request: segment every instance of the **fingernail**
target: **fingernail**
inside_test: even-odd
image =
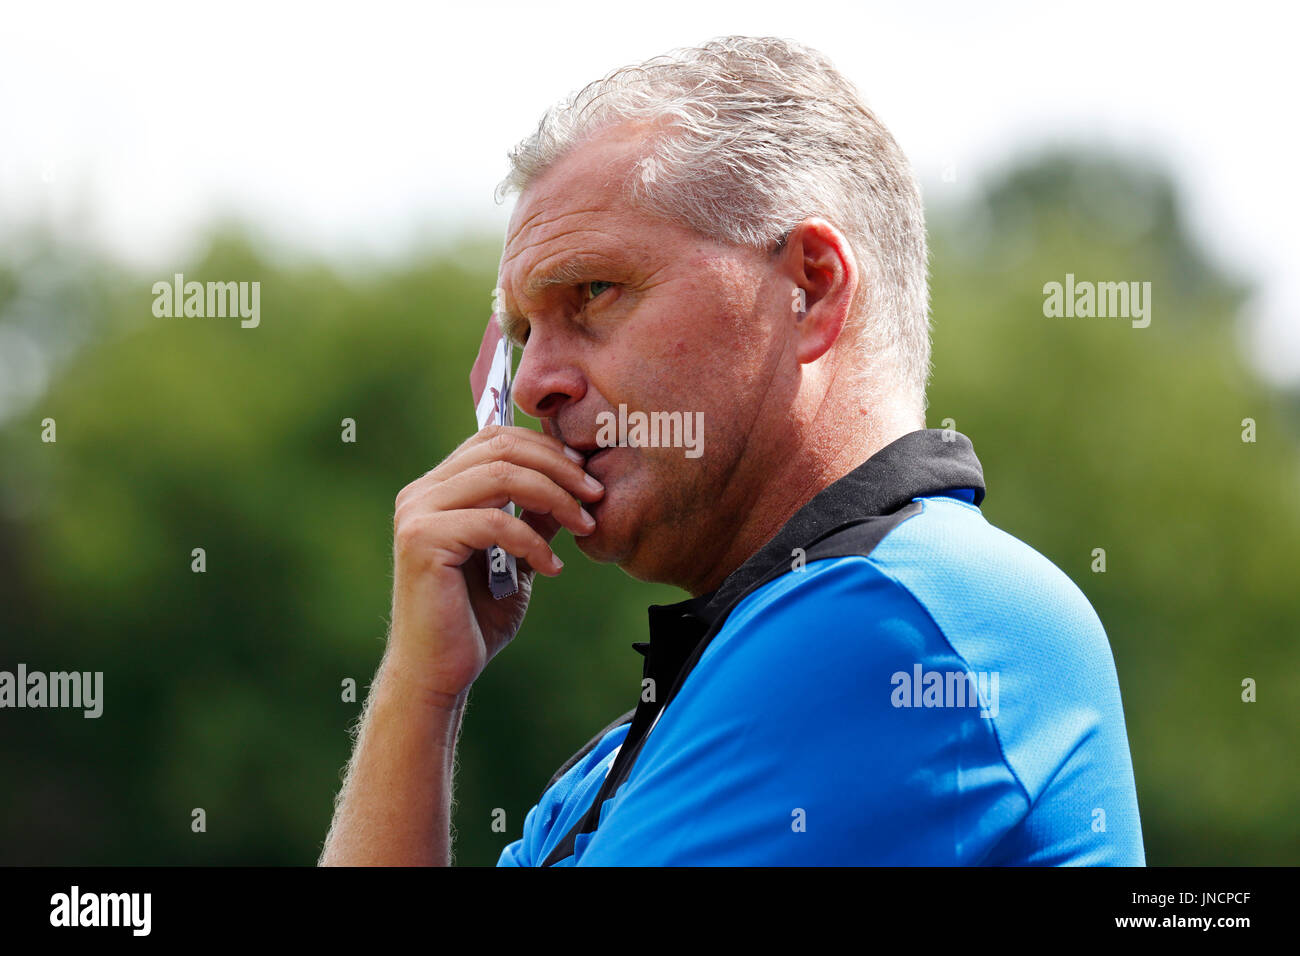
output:
[[[580,508],[580,512],[585,526],[589,528],[595,528],[595,518],[584,508]]]
[[[559,557],[559,556],[553,553],[552,556],[554,566],[557,571],[563,567],[563,563]]]
[[[598,480],[588,473],[584,473],[584,481],[588,488],[593,491],[601,491],[605,488]]]
[[[576,462],[580,464],[584,462],[585,456],[580,452],[566,445],[563,448],[565,455]]]

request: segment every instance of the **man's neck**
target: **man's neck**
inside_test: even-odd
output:
[[[713,592],[738,568],[767,542],[805,505],[820,492],[852,471],[881,449],[917,427],[894,424],[887,428],[845,429],[846,434],[855,435],[856,441],[846,441],[823,431],[819,440],[806,443],[781,456],[779,466],[765,472],[753,488],[741,491],[745,498],[743,508],[736,503],[722,506],[729,512],[732,506],[748,517],[731,536],[727,547],[699,578],[681,586],[694,597]]]

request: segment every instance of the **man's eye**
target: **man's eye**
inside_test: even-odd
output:
[[[583,285],[584,288],[590,290],[590,294],[586,297],[585,301],[589,302],[593,300],[603,293],[608,288],[612,288],[614,283],[598,280],[588,282]]]

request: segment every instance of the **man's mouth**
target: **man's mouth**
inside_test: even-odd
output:
[[[597,474],[593,469],[603,469],[603,464],[611,453],[617,451],[620,446],[598,446],[589,448],[581,447],[577,449],[584,457],[582,468],[604,482],[604,479],[601,474]]]
[[[617,450],[619,446],[601,445],[595,438],[583,439],[576,436],[570,439],[563,438],[562,432],[555,437],[560,437],[570,449],[582,455],[581,464],[584,470],[589,470],[593,465],[603,462],[607,453]]]

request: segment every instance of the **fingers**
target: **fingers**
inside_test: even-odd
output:
[[[549,515],[576,535],[587,535],[595,529],[595,521],[576,499],[546,475],[506,460],[495,460],[472,467],[435,486],[422,501],[422,506],[444,510],[491,507],[500,508],[512,500],[527,511],[540,515]]]
[[[481,430],[464,443],[426,476],[436,481],[443,481],[464,470],[492,460],[505,460],[541,472],[579,499],[590,502],[598,500],[603,493],[602,485],[583,470],[581,453],[568,448],[559,439],[517,426],[492,426]]]
[[[497,546],[544,574],[552,577],[559,574],[562,563],[539,533],[525,522],[498,509],[489,508],[442,511],[431,513],[403,522],[395,536],[395,549],[398,559],[406,563],[441,563],[454,568],[464,564],[474,552]]]
[[[500,426],[482,430],[477,437],[463,444],[439,466],[406,487],[398,496],[394,524],[424,511],[444,511],[479,508],[499,508],[512,501],[538,517],[552,517],[558,526],[551,529],[543,522],[539,528],[549,540],[561,525],[580,537],[594,531],[595,522],[577,499],[596,502],[605,494],[602,485],[584,471],[576,459],[582,455],[566,448],[559,440],[521,428]]]

